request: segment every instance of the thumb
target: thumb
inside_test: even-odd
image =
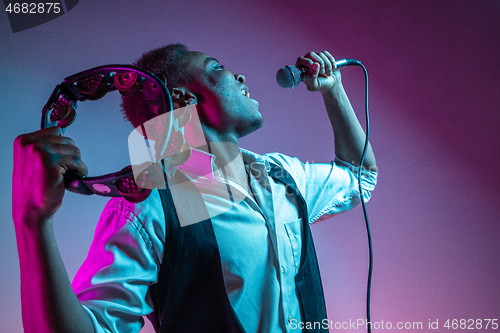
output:
[[[316,62],[314,62],[311,66],[307,76],[308,76],[308,78],[313,80],[317,79],[317,78],[319,74],[320,68],[320,64]]]
[[[308,90],[311,91],[315,91],[318,87],[318,78],[320,70],[320,64],[316,62],[314,62],[309,68],[309,70],[307,74],[306,83],[305,81]]]

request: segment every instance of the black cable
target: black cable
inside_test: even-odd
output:
[[[366,136],[357,177],[358,177],[358,185],[360,196],[365,222],[367,234],[369,255],[369,265],[367,283],[366,311],[367,323],[367,332],[371,333],[371,315],[370,311],[371,289],[371,285],[373,265],[373,254],[371,234],[370,229],[369,222],[366,210],[361,183],[361,172],[369,142],[369,132],[370,128],[369,123],[368,98],[368,76],[367,71],[365,67],[362,63],[358,62],[357,66],[361,66],[365,75],[365,102],[366,124]]]

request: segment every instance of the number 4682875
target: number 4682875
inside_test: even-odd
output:
[[[461,329],[487,329],[489,328],[497,330],[499,326],[497,322],[499,319],[467,319],[469,320],[463,319],[451,319],[453,320],[448,319],[443,326],[448,329],[454,329],[452,330]]]
[[[61,10],[60,3],[8,3],[6,10],[10,15],[11,13],[18,14],[41,14],[48,13],[46,14],[53,13],[58,14]]]

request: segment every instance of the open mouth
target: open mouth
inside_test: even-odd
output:
[[[249,97],[250,97],[250,95],[248,91],[249,90],[243,89],[242,88],[241,92],[244,96]]]

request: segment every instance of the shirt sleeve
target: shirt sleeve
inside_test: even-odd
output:
[[[334,161],[330,163],[302,163],[299,159],[278,153],[268,154],[280,163],[293,177],[307,204],[310,224],[329,218],[333,216],[347,211],[355,207],[361,203],[357,177],[359,168],[336,157]],[[361,173],[361,182],[364,201],[366,202],[371,198],[371,194],[377,182],[377,172],[362,168]]]
[[[152,302],[148,291],[151,284],[157,282],[158,268],[162,259],[163,243],[165,238],[164,215],[158,191],[154,191],[147,200],[135,205],[128,202],[121,198],[114,198],[109,201],[101,216],[87,257],[77,273],[72,283],[75,293],[93,321],[96,332],[139,332],[144,324],[143,316],[147,315],[153,311]]]

